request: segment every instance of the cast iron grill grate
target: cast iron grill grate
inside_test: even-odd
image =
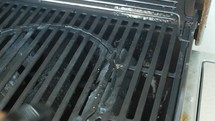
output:
[[[179,88],[180,80],[187,45],[187,41],[179,41],[177,34],[179,30],[178,26],[164,23],[137,20],[124,17],[98,13],[92,13],[81,10],[56,9],[50,6],[13,2],[0,2],[0,26],[1,30],[0,39],[0,109],[7,111],[15,110],[21,105],[25,103],[44,103],[51,107],[56,111],[52,121],[81,120],[97,120],[115,120],[119,121],[132,120],[136,121],[145,120],[149,120],[168,121],[173,119],[177,96]]]

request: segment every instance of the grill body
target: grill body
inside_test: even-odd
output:
[[[83,1],[75,2],[71,4],[66,1],[61,1],[56,4],[47,0],[42,2],[32,1],[0,1],[0,30],[1,28],[0,40],[0,109],[8,112],[15,110],[23,104],[27,103],[32,104],[43,103],[53,108],[55,112],[52,121],[77,121],[81,120],[100,121],[133,121],[149,120],[152,121],[171,121],[175,118],[179,95],[181,91],[181,85],[183,82],[183,77],[191,48],[194,28],[196,23],[194,17],[188,18],[181,13],[182,7],[177,7],[184,2],[170,1],[157,1],[151,2],[146,0],[145,2],[135,1],[123,1],[113,5],[107,1],[103,2]],[[129,2],[129,6],[122,6],[125,2]],[[93,8],[96,4],[101,7]]]

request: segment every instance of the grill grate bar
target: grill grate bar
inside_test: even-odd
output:
[[[92,77],[91,75],[89,79],[88,79],[86,84],[85,85],[84,89],[81,94],[78,100],[76,105],[73,110],[73,111],[70,116],[69,121],[72,120],[73,120],[74,117],[77,117],[85,101],[86,100],[90,90],[90,86],[91,87],[93,83],[95,78],[96,78],[96,74],[99,68],[101,68],[102,63],[105,59],[105,56],[100,56],[102,55],[106,55],[107,53],[107,52],[105,49],[100,55],[98,61],[95,66],[92,72],[92,74],[94,74]]]
[[[69,16],[70,12],[66,11],[65,11],[64,15],[60,18],[66,18],[64,19],[60,19],[59,23],[63,23],[64,24],[66,20]]]
[[[44,92],[46,88],[43,87],[45,86],[45,87],[49,85],[44,85],[42,86],[43,88],[39,88],[42,90],[39,90],[40,92],[41,93],[37,93],[37,94],[33,100],[32,103],[34,103],[38,102],[38,101]],[[54,96],[56,92],[53,92],[57,90],[54,90],[49,99],[48,98],[49,101],[47,102],[51,105],[53,102],[56,96]],[[48,84],[51,80],[51,79],[54,75],[48,77],[50,77],[50,79],[48,78],[47,80],[49,81],[44,84]],[[85,24],[87,19],[85,19],[83,23],[82,21],[81,27],[82,26]],[[70,23],[74,23],[76,19],[72,19],[74,20]],[[59,91],[58,89],[57,92]],[[78,15],[77,16],[78,18]]]
[[[88,14],[84,19],[82,23],[80,24],[79,28],[84,28],[84,27],[89,19],[90,19],[90,16]]]
[[[41,22],[42,23],[48,23],[50,22],[46,22],[49,20],[52,22],[49,23],[53,23],[54,23],[54,19],[56,19],[58,14],[59,14],[60,11],[59,10],[55,10],[51,9],[51,11],[50,9],[47,15]]]
[[[14,22],[18,22],[19,20],[19,19],[23,18],[23,14],[24,16],[30,9],[30,7],[25,6],[21,6],[15,9],[18,9],[15,11],[13,11],[12,15],[11,13],[9,17],[7,17],[6,21],[5,19],[3,24],[2,22],[2,27],[0,27],[4,29],[10,27],[11,25],[14,21],[15,19],[16,21]]]
[[[101,18],[102,17],[98,16],[93,23],[89,31],[89,32],[93,32],[95,30],[96,26]]]
[[[0,86],[0,90],[2,90],[3,87],[13,75],[19,67],[23,60],[27,57],[28,53],[30,53],[30,52],[35,46],[35,44],[39,41],[35,41],[31,43],[28,47],[24,53],[22,53],[22,57],[18,58],[15,62],[14,60],[16,59],[13,59],[10,65],[9,64],[7,68],[8,68],[10,69],[8,73],[6,75],[3,71],[0,76],[3,78],[0,84],[1,85],[3,86]],[[15,35],[14,35],[14,36],[18,37]],[[2,77],[3,75],[4,77],[4,78]],[[19,33],[18,34],[19,36]]]
[[[49,62],[54,53],[52,52],[56,50],[52,50],[57,48],[55,47],[53,47],[53,48],[50,53],[44,61],[40,67],[37,71],[34,76],[28,84],[26,88],[24,90],[21,95],[18,99],[14,105],[11,110],[13,110],[17,108],[21,105],[24,100],[24,98],[25,98],[32,87],[36,82],[36,81],[39,76],[43,71],[45,67],[45,64],[46,66]],[[51,42],[57,33],[58,31],[57,29],[55,30],[51,33],[47,39],[47,41],[48,39],[50,43]],[[60,45],[56,45],[54,46],[59,46]],[[45,50],[45,47],[44,48]]]
[[[8,4],[0,2],[0,9],[3,9],[3,6]],[[0,13],[1,15],[1,12],[4,10],[1,10]]]
[[[49,18],[50,23],[53,23],[54,21],[57,17],[60,12],[59,10],[54,10],[54,13],[52,14],[50,20]],[[46,23],[45,18],[42,23],[45,23],[45,21]],[[48,20],[47,19],[47,21],[48,21]]]
[[[39,100],[42,96],[45,90],[48,86],[49,82],[52,80],[54,75],[57,71],[57,69],[55,68],[51,69],[54,71],[50,72],[49,71],[49,75],[46,79],[46,81],[44,81],[43,85],[39,88],[37,93],[32,100],[31,103],[34,104],[38,103]],[[68,31],[68,30],[64,32],[61,36],[56,44],[57,46],[54,47],[52,52],[50,52],[50,55],[55,55],[51,53],[56,53],[57,51],[57,50],[63,42],[63,41],[67,36],[69,32]],[[51,56],[49,60],[53,59],[52,58],[52,56]],[[38,75],[37,79],[34,80],[38,80],[39,76]]]
[[[173,116],[175,107],[175,104],[177,99],[177,95],[179,87],[178,85],[180,85],[180,74],[182,73],[182,69],[179,68],[182,67],[184,59],[183,61],[183,59],[179,59],[177,63],[178,63],[176,69],[177,70],[176,73],[178,73],[178,74],[174,80],[173,81],[173,85],[171,91],[172,89],[170,96],[169,104],[167,109],[166,118],[165,116],[165,121],[171,121],[173,120]],[[182,46],[181,45],[181,50],[179,56],[179,58],[184,58],[185,55],[181,53],[185,53],[186,51],[186,45]]]
[[[169,45],[167,52],[166,58],[165,60],[164,67],[162,71],[162,75],[161,76],[159,86],[158,84],[157,94],[156,94],[154,103],[151,114],[150,121],[154,121],[157,120],[157,116],[160,105],[160,104],[162,97],[164,89],[164,88],[166,81],[168,73],[168,71],[170,64],[171,60],[174,47],[176,39],[176,35],[175,37],[177,31],[176,30],[172,30],[175,32],[172,33]]]
[[[17,38],[16,42],[12,45],[10,51],[6,51],[4,55],[4,56],[1,57],[0,63],[0,67],[5,68],[6,68],[6,67],[8,64],[14,57],[18,52],[22,46],[26,43],[33,33],[32,29],[31,31],[30,31],[24,35],[23,39],[19,38]],[[21,40],[23,41],[20,41]]]
[[[69,25],[74,25],[74,24],[77,20],[80,15],[80,13],[79,13],[75,14],[75,15],[71,21],[70,21]]]
[[[0,39],[0,43],[1,47],[0,48],[5,47],[1,45],[3,42],[7,37],[8,36],[2,36]]]
[[[132,26],[132,22],[130,20],[125,30],[121,39],[119,40],[120,42],[118,46],[118,49],[121,50],[122,50],[123,46],[125,43],[127,37],[129,33],[130,31],[131,33],[130,27]],[[117,56],[118,56],[118,55],[117,54]]]
[[[57,71],[61,64],[58,63],[62,63],[61,61],[63,60],[61,59],[62,60],[57,62],[58,64],[54,64],[58,66],[54,67],[53,66],[54,70],[52,70],[44,83],[38,91],[39,93],[38,92],[32,101],[32,103],[37,103],[43,94],[45,90],[49,84],[53,77]],[[56,96],[53,96],[57,94],[53,93],[49,96],[49,100],[48,98],[47,104],[51,103],[50,104],[54,103],[51,101],[54,101],[54,97]],[[64,56],[66,56],[69,51],[67,48],[68,51],[65,52],[65,50],[63,55],[65,55],[60,58],[65,58]],[[76,37],[71,40],[76,40],[78,36],[74,36]],[[86,22],[87,21],[83,22],[81,26],[83,26]],[[72,44],[71,46],[72,48],[73,44],[71,41],[70,44]]]
[[[70,72],[74,66],[78,59],[78,58],[83,50],[87,43],[87,38],[85,38],[78,49],[77,50],[75,54],[71,60],[70,61],[63,74],[59,80],[56,86],[55,87],[55,88],[50,95],[51,95],[48,100],[47,103],[48,105],[52,105],[54,102],[56,97],[58,96],[55,94],[59,94],[58,93],[68,77],[71,72]]]
[[[12,4],[8,4],[10,5],[8,6],[7,7],[0,15],[0,21],[3,21],[4,19],[6,14],[9,13],[10,9],[13,9],[11,8],[15,5]],[[1,25],[1,24],[0,23],[0,25]]]
[[[24,53],[23,58],[20,58],[20,60],[15,62],[16,64],[15,65],[11,64],[13,66],[6,76],[5,76],[1,82],[0,90],[2,90],[3,87],[15,72],[18,68],[21,63],[22,63],[23,59],[25,59],[27,55],[25,54]],[[34,41],[35,43],[33,43],[29,46],[31,49],[28,50],[28,52],[32,50],[32,46],[34,47],[36,45],[32,45],[36,43],[36,42],[40,41],[39,40],[45,32],[46,31],[41,31],[37,37],[36,37]]]
[[[67,12],[63,15],[62,19],[59,19],[61,20],[57,23],[61,23],[60,24],[65,22],[66,20],[67,15],[68,17],[69,12]]]
[[[98,84],[96,91],[94,88],[95,94],[95,96],[93,96],[94,101],[90,104],[88,108],[90,109],[84,110],[82,111],[81,114],[82,121],[90,120],[90,118],[95,117],[92,119],[96,119],[99,117],[93,114],[96,114],[96,111],[98,107],[98,105],[102,98],[103,97],[99,95],[102,94],[105,92],[105,88],[107,87],[108,83],[108,81],[110,78],[113,70],[112,69],[114,68],[113,59],[112,61],[114,55],[112,56],[111,56],[110,60],[111,62],[107,65],[104,66],[106,73],[99,72],[101,73],[98,76],[99,81]],[[102,69],[101,71],[103,71]],[[87,101],[86,103],[88,103]],[[90,97],[89,98],[90,100]]]
[[[72,118],[77,116],[81,109],[81,107],[84,103],[84,101],[85,101],[90,90],[90,86],[91,87],[94,80],[93,79],[94,76],[89,76],[93,78],[89,78],[86,85],[88,86],[86,87],[84,87],[84,89],[78,101],[76,102],[80,102],[74,107],[74,110],[69,119],[70,120],[72,120]],[[99,38],[102,37],[102,36],[108,25],[109,22],[110,24],[110,19],[108,19],[106,23],[102,28],[101,31],[98,36]],[[105,55],[102,59],[101,57],[101,60],[99,59],[96,66],[95,66],[93,71],[92,72],[92,73],[98,70],[95,70],[98,68],[104,59]],[[93,29],[90,30],[93,31]],[[105,51],[104,55],[106,53]],[[101,55],[103,55],[102,53]]]
[[[42,8],[40,7],[39,7],[32,13],[33,14],[29,16],[31,17],[25,19],[24,21],[23,19],[23,24],[25,26],[29,24],[30,22],[31,24],[31,22],[39,12],[40,12]],[[22,24],[22,23],[17,24],[20,25]]]
[[[79,14],[78,18],[74,24],[75,27],[81,26],[80,25],[83,21],[84,20],[86,19],[86,15],[82,13],[80,14]]]
[[[39,17],[39,19],[38,19],[38,16],[35,16],[35,18],[33,19],[33,21],[31,21],[31,23],[34,23],[35,20],[37,20],[37,21],[35,22],[35,24],[39,24],[42,23],[42,21],[45,19],[46,16],[48,16],[48,14],[51,10],[48,9],[44,9],[45,12],[42,14],[42,16]],[[39,14],[39,13],[38,14]],[[37,19],[38,19],[38,20]]]
[[[3,23],[1,23],[0,29],[4,28],[10,21],[14,16],[16,16],[22,7],[23,6],[19,6],[16,8],[15,9],[9,16],[7,16],[6,20],[5,18]]]
[[[73,42],[72,44],[71,42],[72,45],[69,44],[71,43],[68,44],[69,46],[67,47],[62,55],[62,57],[60,57],[60,61],[59,59],[56,65],[58,64],[61,65],[63,61],[61,60],[65,58],[69,51],[70,49],[71,51],[71,47],[73,47],[73,46],[74,42],[74,41]],[[56,90],[52,91],[52,92],[49,97],[46,103],[47,105],[51,105],[54,101],[54,98],[56,98],[55,94],[56,96],[56,93],[60,90]],[[74,40],[76,40],[78,36],[79,35],[75,35],[73,39],[71,40]],[[52,68],[56,68],[57,71],[59,67],[54,67]],[[47,78],[45,83],[50,83],[46,81],[48,80]],[[69,50],[68,49],[69,47]]]
[[[72,84],[67,92],[66,96],[64,97],[63,101],[64,102],[68,103],[71,97],[75,92],[75,89],[77,89],[77,87],[79,83],[79,82],[87,68],[87,64],[88,66],[90,61],[87,61],[94,56],[92,55],[94,54],[96,50],[96,46],[93,45],[92,49],[90,50],[88,55],[82,65],[79,71],[78,75],[76,75],[76,77],[73,82],[73,84]],[[66,104],[65,106],[63,102],[62,105],[59,107],[58,111],[62,110],[61,109],[65,110],[66,106]],[[56,121],[57,121],[58,118],[56,118]]]
[[[9,76],[6,76],[7,78],[2,81],[1,83],[3,83],[3,84],[1,84],[2,86],[0,86],[0,91],[6,83],[9,78]],[[65,18],[64,19],[61,19],[61,21],[59,23],[62,23],[62,21],[64,21]],[[22,42],[25,42],[24,40],[28,40],[28,39],[23,39]],[[31,37],[28,34],[26,34],[27,38],[28,38],[28,36]],[[11,40],[11,45],[14,40],[13,39]],[[9,45],[6,45],[5,48],[7,48]],[[52,19],[49,20],[50,23],[52,21]],[[5,51],[0,52],[0,54]],[[32,31],[31,31],[31,34],[32,34]],[[10,54],[10,55],[13,55],[13,54]],[[10,73],[8,75],[13,73]],[[8,60],[6,62],[8,62]],[[5,63],[4,65],[6,65]],[[16,51],[13,51],[16,52]],[[18,66],[18,63],[17,63]],[[24,37],[24,38],[26,38]],[[27,35],[28,35],[28,36]],[[39,39],[39,38],[38,38]],[[10,44],[10,43],[9,44]],[[20,47],[21,47],[21,46]],[[17,47],[16,47],[17,48]],[[2,66],[3,67],[3,66]],[[13,70],[12,70],[13,71]]]
[[[135,88],[135,86],[138,80],[138,76],[141,70],[141,67],[136,68],[138,67],[136,67],[135,71],[136,71],[133,76],[131,82],[132,82],[129,87],[128,90],[128,94],[127,92],[126,97],[122,105],[122,108],[119,115],[119,119],[121,117],[123,118],[125,116],[128,109],[129,104],[130,104],[129,102],[131,101],[132,93],[134,92]],[[143,45],[143,49],[145,49],[145,51],[142,51],[141,54],[142,55],[139,59],[137,65],[143,65],[144,59],[146,55],[146,53],[149,47],[150,41],[152,37],[155,26],[153,24],[150,26],[150,30],[148,34],[147,35],[144,46]]]
[[[87,56],[81,66],[78,73],[70,86],[67,92],[62,101],[62,102],[56,112],[59,115],[54,115],[53,119],[51,120],[54,121],[59,121],[63,113],[62,109],[63,110],[65,110],[66,107],[69,102],[70,99],[74,93],[75,90],[78,84],[80,79],[81,79],[81,77],[86,69],[88,64],[89,64],[90,61],[89,61],[92,57],[95,51],[96,51],[96,47],[95,44],[93,44]],[[66,77],[69,75],[65,75]],[[77,61],[76,59],[75,63]],[[86,41],[85,39],[84,41]],[[73,67],[72,65],[71,67]],[[64,82],[63,80],[62,82]],[[56,87],[55,89],[57,89]],[[54,94],[54,91],[53,92]]]
[[[107,41],[109,42],[107,43],[112,43],[114,40],[115,35],[116,37],[117,32],[119,29],[120,23],[121,25],[122,20],[117,20],[117,21],[116,25],[115,25],[113,30],[110,35],[110,37]]]
[[[25,12],[20,13],[22,14],[17,17],[19,18],[15,17],[12,17],[14,18],[9,21],[14,21],[15,19],[15,22],[13,23],[10,24],[12,25],[7,25],[3,28],[6,28],[10,26],[14,26],[21,22],[21,21],[24,17],[25,16],[30,12],[28,11],[32,11],[30,10],[33,8],[29,7],[25,10],[23,11]],[[4,25],[4,24],[3,23],[3,25]]]
[[[128,33],[132,30],[127,29],[130,28],[132,26],[132,22],[129,21],[129,22],[126,29],[125,30],[123,35],[121,39],[120,38],[120,43],[118,47],[120,51],[122,50],[123,46],[125,43],[126,37],[127,39]],[[125,70],[127,70],[127,69],[129,65],[129,63],[132,57],[132,54],[135,48],[132,47],[136,46],[137,42],[138,39],[137,38],[135,42],[132,42],[131,50],[130,48],[129,50],[127,59],[126,57],[126,62],[123,64],[126,65],[122,68]],[[121,87],[118,85],[121,85],[123,81],[123,79],[126,73],[126,71],[123,71],[123,72],[119,78],[117,78],[116,84],[114,85],[116,85],[113,89],[114,94],[111,95],[113,95],[118,93],[120,89],[119,87]],[[141,27],[137,30],[139,31],[143,28]],[[119,57],[119,54],[117,54],[116,57]],[[137,33],[135,37],[138,37],[138,35]],[[143,26],[143,23],[140,24]],[[114,107],[113,105],[112,109]]]
[[[12,87],[14,88],[10,90],[7,95],[6,95],[1,103],[0,108],[1,111],[3,108],[15,92],[19,86],[22,82],[25,77],[26,77],[28,73],[31,69],[33,66],[37,61],[42,54],[45,49],[46,45],[50,43],[52,41],[50,40],[47,41],[44,42],[44,43],[38,51],[36,55],[34,57],[33,61],[28,64],[30,65],[26,67],[26,68],[22,73],[17,81],[17,83]],[[38,37],[34,40],[36,41],[37,39],[37,41],[42,38],[42,36],[46,31],[46,29],[41,32],[41,36],[36,36]],[[3,84],[0,84],[1,85],[2,85],[2,86],[0,89],[1,91],[3,87],[3,85]],[[5,79],[6,81],[10,78],[6,78],[8,79]],[[3,81],[4,83],[4,79]]]
[[[52,104],[54,101],[54,100],[56,97],[57,96],[56,93],[60,91],[58,90],[61,88],[56,87],[55,88],[51,94],[51,96],[49,96],[49,98],[47,102],[47,104],[52,105]],[[70,24],[74,24],[77,19],[79,15],[75,16],[73,20],[72,20]],[[88,21],[84,21],[81,25],[82,26]],[[61,87],[63,83],[63,82],[57,85],[59,86],[60,87]],[[77,53],[76,51],[76,53],[79,55],[78,53],[79,53],[82,51],[77,51],[79,52]],[[84,42],[82,42],[82,44],[87,44]],[[74,60],[70,62],[75,62],[75,60]],[[82,46],[84,45],[79,45]],[[76,59],[78,58],[73,58]],[[66,79],[61,79],[64,80]]]
[[[7,44],[1,49],[0,54],[0,59],[3,55],[8,49],[17,39],[20,35],[22,33],[20,32],[15,35],[13,35],[13,36]]]
[[[98,35],[99,38],[103,37],[102,36],[105,32],[105,31],[110,23],[111,19],[109,18],[108,18],[101,30],[99,34]]]
[[[0,39],[0,50],[3,46],[2,45],[4,41],[8,36],[2,36]]]
[[[125,60],[123,69],[127,70],[129,67],[129,63],[130,63],[135,50],[136,45],[137,46],[139,39],[141,35],[141,33],[144,27],[144,23],[140,23],[140,24],[135,34],[134,38],[131,38],[135,41],[132,41],[132,43],[127,55],[126,60]],[[115,79],[117,80],[116,85],[114,91],[114,93],[115,91],[117,95],[120,89],[120,87],[119,84],[120,86],[123,82],[126,75],[126,71],[124,71],[119,78]]]
[[[162,71],[158,70],[155,70],[154,74],[155,72],[155,75],[161,76],[162,75]],[[141,72],[146,73],[148,73],[148,70],[150,69],[143,67],[141,70]],[[175,73],[170,73],[169,71],[168,76],[168,77],[175,78]],[[134,66],[130,66],[129,69],[129,70],[134,71],[135,71],[136,68]]]
[[[54,14],[50,16],[53,16],[51,18],[51,22],[49,23],[54,23],[55,19],[57,19],[57,17],[60,13],[60,10],[55,10]],[[44,23],[47,21],[43,20],[43,24]],[[52,19],[53,19],[53,20],[52,21]],[[61,20],[62,20],[62,19],[61,18]]]
[[[13,70],[12,68],[9,73],[5,76],[6,77],[2,79],[4,80],[2,80],[0,85],[3,85],[1,86],[0,86],[0,90],[2,90],[3,86],[4,84],[5,86],[5,84],[15,71],[15,69],[16,71],[18,67],[15,68],[15,66],[13,66]],[[35,37],[35,41],[37,42],[40,40],[38,39],[42,37],[42,33],[44,32],[40,32],[40,33],[37,37],[36,39]],[[15,61],[17,62],[16,65],[20,65],[21,62],[17,61],[19,62]],[[16,34],[18,35],[14,35],[17,37],[18,37],[19,33]],[[26,58],[25,57],[24,55],[22,59]],[[13,39],[14,38],[10,39],[13,40]],[[21,33],[21,32],[20,31],[20,33]]]
[[[147,77],[146,81],[144,85],[142,93],[138,104],[136,113],[135,114],[134,120],[141,120],[142,113],[144,108],[143,108],[145,105],[147,97],[147,94],[149,91],[150,86],[153,75],[155,70],[156,64],[159,54],[162,44],[163,40],[164,34],[159,34],[159,39],[158,39],[154,54],[153,55],[152,59],[152,63],[150,64],[149,73]],[[159,33],[164,33],[166,28],[166,27],[163,26],[161,29],[161,32]]]

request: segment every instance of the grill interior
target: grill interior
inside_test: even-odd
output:
[[[108,121],[115,120],[119,121],[132,120],[136,121],[145,120],[172,121],[174,117],[176,103],[185,55],[189,42],[179,40],[178,35],[179,28],[177,24],[172,24],[139,20],[122,16],[115,16],[98,12],[93,12],[70,8],[70,9],[57,8],[50,6],[33,4],[33,3],[1,1],[0,6],[0,30],[1,28],[0,40],[0,109],[8,112],[16,109],[21,105],[27,103],[33,104],[38,103],[43,103],[53,108],[55,113],[51,121],[64,121],[68,120],[73,121],[85,120],[94,121]],[[173,5],[172,9],[178,1],[171,1],[157,1]],[[136,3],[130,1],[133,5],[138,3]]]

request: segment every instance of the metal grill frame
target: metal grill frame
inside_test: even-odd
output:
[[[183,73],[182,76],[177,74],[178,78],[174,81],[172,89],[180,90],[179,93],[183,93],[181,90],[183,83],[184,82],[179,80],[181,76],[183,81],[183,79],[186,73],[186,65],[185,65],[188,60],[190,51],[191,50],[192,40],[192,35],[189,33],[192,33],[194,27],[189,24],[184,28],[184,32],[182,36],[178,40],[183,43],[182,44],[180,49],[183,54],[179,54],[180,58],[185,59],[183,60],[179,59],[179,60],[178,64],[176,68],[177,72],[175,73]],[[166,120],[172,120],[173,117],[168,117],[169,115],[173,116],[175,104],[177,101],[175,99],[180,100],[184,97],[182,96],[178,96],[182,94],[178,94],[172,93],[171,96],[175,97],[170,99],[169,109],[167,112],[168,116],[167,114]],[[141,68],[131,67],[130,70],[134,70],[138,69],[138,72],[153,72],[155,69],[156,64],[155,64],[159,54],[154,54],[158,56],[157,57],[155,56],[149,69],[145,68]],[[171,78],[177,76],[173,73],[167,73],[167,71],[161,71],[155,70],[155,74],[161,76],[161,80],[165,80],[166,76],[171,77]],[[141,97],[147,96],[146,95],[148,89],[150,85],[149,80],[153,77],[153,73],[150,73],[146,86],[146,88],[144,84],[145,94],[143,92]],[[152,26],[161,26],[161,31],[164,31],[163,26],[167,25],[162,23],[157,23],[148,21],[144,24],[148,24]],[[136,22],[141,24],[142,27],[144,23],[141,22],[141,20],[135,20],[131,18],[121,17],[125,19],[130,22],[127,24],[131,26],[133,22]],[[60,9],[56,9],[54,13],[50,19],[47,25],[49,26],[51,21],[54,21],[54,19],[61,11],[61,7]],[[125,119],[123,118],[125,114],[124,110],[123,109],[121,113],[120,111],[119,117],[112,117],[113,119],[126,120],[131,120],[129,119]],[[7,28],[7,24],[11,21],[8,21],[16,14],[11,14],[8,18],[8,20],[3,23],[0,27],[1,29],[5,27],[6,28]],[[169,63],[170,59],[169,59],[163,64],[168,66],[165,66],[164,70],[168,70]],[[137,113],[134,120],[140,120],[142,114]],[[160,46],[156,49],[155,53],[159,53],[159,48],[161,48],[162,42],[163,41],[158,41]],[[156,105],[152,110],[152,112],[157,113],[159,105]],[[156,97],[157,97],[155,101],[160,102],[161,97],[159,93],[157,93]],[[37,26],[42,22],[42,18],[41,17],[33,26]],[[108,120],[108,118],[110,114],[106,113],[102,119],[103,120]],[[17,22],[15,22],[8,28],[17,28]],[[165,83],[161,83],[159,86],[158,90],[162,90]],[[23,29],[24,28],[29,25],[30,20],[29,19],[24,24]],[[173,45],[171,49],[170,47],[167,53],[171,55],[172,51],[170,50],[175,49]],[[180,113],[180,109],[176,109],[179,111],[176,111],[175,115],[175,119],[179,119],[176,114]],[[78,18],[78,16],[83,12],[80,9],[79,13],[75,13],[75,17]],[[154,116],[151,116],[150,120],[154,120],[158,117]],[[75,19],[73,19],[70,24],[72,25],[75,24]],[[98,33],[100,34],[95,37],[99,38],[101,37],[103,33]],[[138,108],[137,110],[141,113],[143,109],[144,108]],[[65,16],[70,14],[66,10],[64,14]],[[141,98],[143,100],[139,102],[145,102],[147,98]],[[1,34],[5,32],[10,31],[10,29],[3,31],[1,31]],[[1,55],[0,53],[1,57],[6,50],[6,48],[3,52],[1,49]],[[24,14],[23,14],[16,20],[21,20],[21,19]],[[104,31],[107,26],[109,25],[105,24],[103,27]],[[129,33],[129,29],[125,29],[125,33]],[[124,103],[122,107],[125,108],[127,104],[128,103]],[[108,48],[112,48],[106,43],[103,44],[108,46],[106,47]],[[181,101],[179,101],[177,107],[180,107]],[[103,14],[97,13],[98,16],[100,14],[100,17],[104,16]],[[176,35],[178,31],[174,30],[174,35]],[[145,55],[147,51],[145,50],[146,51],[142,51],[144,56]],[[124,39],[121,40],[125,40],[127,34],[124,34]],[[60,117],[58,115],[56,119],[57,121]],[[80,26],[84,26],[83,21]],[[5,85],[0,84],[0,88]],[[99,21],[99,17],[95,17],[98,18],[95,20]],[[32,4],[27,3],[26,6],[30,5]],[[47,8],[53,8],[48,5]],[[25,11],[29,10],[28,6]],[[107,18],[107,22],[111,20]],[[163,35],[159,37],[161,40]],[[132,77],[136,78],[139,76],[134,76]],[[131,96],[127,96],[127,98],[131,98]],[[16,108],[18,107],[13,107],[12,110]],[[35,99],[33,103],[37,102]],[[48,14],[48,10],[44,10],[47,12]],[[63,20],[59,21],[63,23]],[[89,32],[93,30],[93,27]],[[170,42],[174,43],[174,40]],[[132,79],[136,81],[138,80],[136,79]],[[16,103],[21,103],[22,101],[18,102]],[[62,106],[65,108],[66,105]],[[112,16],[110,15],[106,14],[108,15],[106,16]],[[59,111],[58,111],[60,113],[64,113]],[[86,12],[85,11],[83,10],[85,14]],[[29,33],[28,37],[31,34]],[[159,104],[160,103],[155,103],[155,104]],[[124,101],[128,101],[130,100],[126,100]],[[1,12],[0,14],[3,15]],[[144,46],[146,46],[145,43]],[[2,108],[1,105],[0,108]],[[70,9],[65,9],[68,10]],[[96,23],[98,22],[93,22]],[[130,58],[132,57],[127,57]],[[129,59],[128,62],[129,64]],[[182,86],[177,86],[180,85]]]

